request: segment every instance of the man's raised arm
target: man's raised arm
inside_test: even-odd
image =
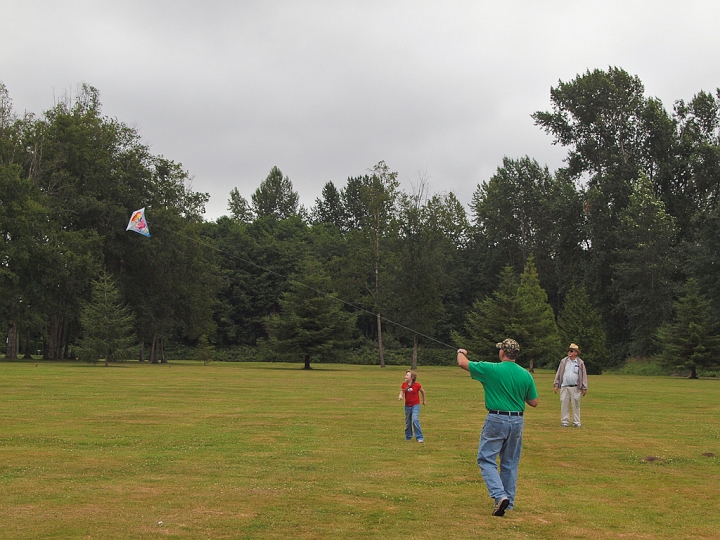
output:
[[[460,367],[465,370],[469,372],[468,363],[469,365],[469,360],[467,356],[467,351],[464,349],[458,349],[457,354],[457,362]]]

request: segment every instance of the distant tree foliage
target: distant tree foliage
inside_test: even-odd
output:
[[[332,182],[327,182],[322,190],[322,198],[316,199],[316,204],[312,212],[312,218],[315,223],[321,223],[333,225],[339,229],[345,228],[345,210],[341,194]]]
[[[141,344],[139,359],[159,363],[192,348],[237,357],[236,350],[271,343],[290,354],[268,330],[295,311],[283,308],[294,289],[287,276],[322,275],[327,291],[348,303],[340,312],[354,316],[353,332],[361,338],[344,346],[362,348],[353,355],[385,364],[385,350],[402,350],[410,365],[422,364],[426,350],[441,359],[450,340],[466,346],[477,359],[497,360],[496,342],[511,336],[521,342],[521,365],[554,366],[571,340],[581,345],[588,369],[595,373],[623,363],[628,357],[661,354],[666,362],[687,357],[681,349],[668,345],[668,328],[679,321],[678,295],[692,278],[710,329],[720,322],[720,91],[708,88],[675,101],[669,111],[658,98],[648,97],[640,78],[618,67],[589,70],[551,88],[547,110],[533,113],[535,124],[566,150],[565,164],[553,172],[530,156],[505,156],[495,172],[477,186],[467,207],[452,193],[432,191],[426,174],[412,190],[402,190],[397,173],[386,161],[326,183],[310,212],[306,212],[288,176],[274,166],[247,200],[235,186],[229,193],[228,216],[206,222],[204,215],[208,194],[192,190],[191,175],[180,163],[152,153],[135,128],[103,115],[99,90],[86,84],[45,112],[16,114],[8,89],[0,81],[0,326],[5,332],[6,356],[13,359],[41,351],[45,359],[74,358],[82,345],[81,307],[92,301],[92,284],[104,270],[135,315],[132,326]],[[131,212],[145,206],[151,239],[124,231]],[[320,312],[304,320],[331,324]],[[305,267],[306,259],[319,264],[317,273]],[[697,348],[697,365],[705,361]]]
[[[233,188],[230,193],[230,199],[228,203],[228,209],[231,213],[231,217],[236,220],[245,223],[253,222],[253,212],[247,200],[239,194],[237,188]]]
[[[626,314],[629,333],[632,340],[629,351],[632,356],[648,356],[653,353],[653,338],[659,325],[670,317],[674,292],[673,280],[677,271],[677,260],[675,244],[676,234],[674,218],[666,213],[664,203],[654,195],[652,186],[647,176],[642,173],[634,186],[627,206],[620,214],[617,262],[613,265],[614,279],[612,288],[620,309]]]

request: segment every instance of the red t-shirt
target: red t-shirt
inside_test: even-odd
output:
[[[407,383],[403,382],[401,387],[403,390],[408,389],[405,393],[405,406],[412,406],[420,404],[420,399],[419,390],[423,387],[417,382],[413,383],[409,388]]]

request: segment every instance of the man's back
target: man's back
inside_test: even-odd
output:
[[[484,362],[469,362],[468,369],[472,377],[482,383],[485,391],[485,405],[488,410],[517,411],[524,411],[526,402],[537,397],[534,381],[530,373],[514,362],[505,361],[500,363]]]

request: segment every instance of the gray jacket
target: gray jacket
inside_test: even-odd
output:
[[[578,363],[578,390],[587,390],[588,384],[588,379],[584,361],[578,357],[576,359]],[[570,358],[567,356],[561,360],[561,361],[554,380],[554,387],[561,387],[564,373],[565,367]]]

